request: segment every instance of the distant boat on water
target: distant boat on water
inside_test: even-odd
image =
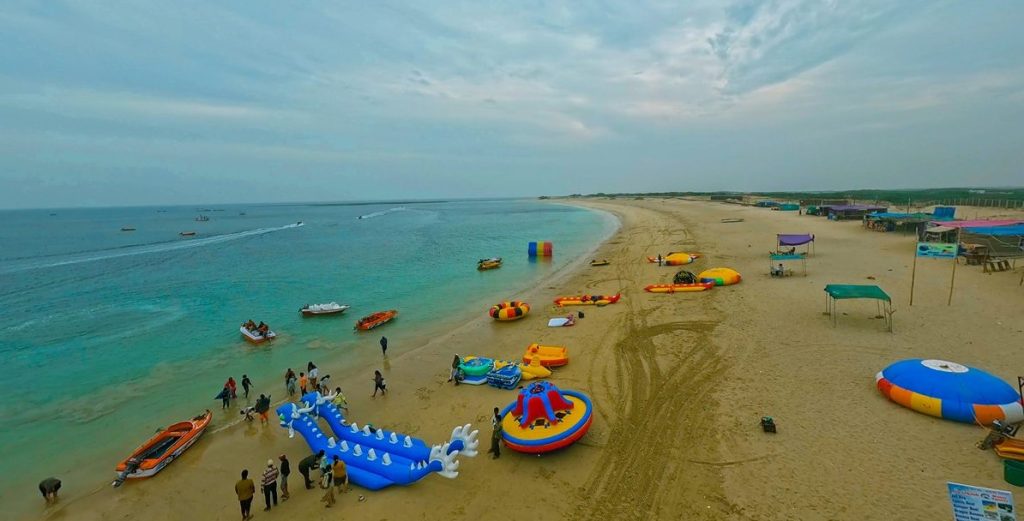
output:
[[[121,230],[123,232],[131,232],[136,231],[136,228],[132,227],[122,227]]]
[[[195,221],[200,222],[206,222],[210,220],[211,219],[207,216],[203,215],[200,215],[195,218]]]
[[[197,235],[195,231],[184,231],[179,233],[180,236],[185,237],[189,237]]]

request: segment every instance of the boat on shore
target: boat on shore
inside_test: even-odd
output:
[[[502,264],[502,258],[498,257],[483,259],[478,260],[477,269],[481,271],[493,269],[500,268]]]
[[[205,412],[189,420],[173,424],[163,429],[143,444],[134,450],[130,456],[118,464],[115,468],[117,476],[112,485],[116,487],[120,486],[125,480],[151,477],[160,471],[195,443],[208,426],[212,418],[212,413],[209,409]]]
[[[605,266],[610,265],[610,261],[606,260],[608,259],[603,259],[599,260],[595,259],[591,261],[590,260],[590,265],[593,266]]]
[[[191,237],[196,235],[196,231],[183,231],[185,232],[180,232],[179,235],[183,237]]]
[[[388,323],[396,317],[398,313],[397,310],[389,310],[372,313],[358,320],[355,326],[355,329],[363,331],[367,331]]]
[[[314,316],[338,314],[344,313],[351,306],[347,305],[341,305],[333,301],[325,304],[318,304],[306,305],[299,309],[303,316]]]
[[[269,327],[265,326],[263,332],[257,327],[251,327],[251,320],[249,324],[242,324],[239,329],[242,336],[250,343],[257,345],[267,341],[276,338],[276,332],[269,330]]]

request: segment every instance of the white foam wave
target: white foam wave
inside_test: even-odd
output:
[[[358,219],[368,219],[383,216],[391,213],[408,210],[406,207],[396,207],[391,209],[371,213],[359,216]]]
[[[263,228],[194,239],[135,246],[126,248],[120,248],[115,251],[98,252],[71,255],[60,258],[48,258],[45,262],[25,263],[20,263],[5,267],[0,269],[0,274],[5,274],[33,270],[43,269],[130,256],[158,253],[202,247],[236,240],[300,227],[304,225],[300,222],[279,227]]]

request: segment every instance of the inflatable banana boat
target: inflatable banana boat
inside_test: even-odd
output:
[[[617,303],[621,297],[621,293],[609,296],[605,295],[591,295],[569,296],[564,296],[554,299],[554,303],[558,306],[575,305],[596,305],[600,306]]]
[[[712,289],[716,284],[712,282],[707,282],[705,283],[677,284],[655,284],[649,285],[644,288],[645,291],[653,293],[665,293],[688,292],[697,292]]]

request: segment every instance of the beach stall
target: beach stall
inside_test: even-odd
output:
[[[813,234],[777,234],[777,242],[776,253],[796,253],[795,248],[802,245],[806,246],[804,253],[813,254],[813,250],[815,237]],[[784,251],[782,247],[789,247],[789,251]]]
[[[896,231],[907,232],[916,232],[920,235],[921,230],[927,226],[929,222],[935,220],[934,216],[926,213],[873,212],[864,216],[863,221],[863,226],[869,230],[881,232],[892,232]]]
[[[806,267],[806,253],[769,253],[769,274],[773,277],[783,277],[792,275],[792,270],[784,266],[788,263],[800,262],[802,275],[806,276],[807,272]]]
[[[798,211],[800,208],[800,204],[790,203],[783,203],[777,207],[779,211]]]
[[[1013,224],[1011,225],[971,227],[963,228],[960,235],[960,241],[966,244],[985,245],[989,258],[1012,259],[1024,257],[1024,224]]]
[[[864,285],[830,284],[825,286],[824,290],[826,294],[826,311],[835,326],[838,318],[837,304],[839,300],[856,299],[870,299],[876,301],[877,318],[883,318],[888,331],[893,332],[892,316],[894,312],[890,296],[877,285]]]
[[[875,212],[888,212],[888,207],[873,205],[864,205],[854,204],[852,205],[846,205],[824,206],[819,208],[827,208],[827,215],[830,220],[838,220],[861,219],[867,214]]]

